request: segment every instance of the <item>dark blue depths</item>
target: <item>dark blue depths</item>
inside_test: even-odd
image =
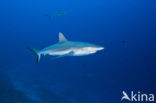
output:
[[[155,19],[156,17],[155,12],[156,8],[154,0],[67,0],[56,0],[58,1],[50,0],[1,0],[0,3],[0,76],[0,103],[120,103],[123,90],[128,92],[132,91],[140,91],[146,93],[152,93],[156,92],[156,82],[155,84],[156,76],[156,67],[155,63],[156,59],[155,37]],[[64,33],[68,40],[88,42],[104,46],[104,50],[92,55],[79,57],[65,57],[57,59],[53,59],[53,57],[45,56],[47,57],[41,57],[41,61],[37,65],[35,55],[26,48],[29,46],[40,49],[58,42],[58,32]],[[48,13],[52,16],[50,19],[46,16]]]

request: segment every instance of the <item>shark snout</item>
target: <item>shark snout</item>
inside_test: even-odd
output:
[[[99,51],[104,49],[104,47],[100,46],[91,46],[93,47],[88,47],[87,50],[91,52],[94,52]]]
[[[96,51],[99,51],[104,49],[104,47],[100,46],[96,47],[95,46]]]
[[[103,47],[98,47],[98,50],[103,50],[105,48]]]

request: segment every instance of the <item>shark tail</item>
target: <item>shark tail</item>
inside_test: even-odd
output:
[[[27,48],[32,51],[37,57],[37,64],[40,60],[41,54],[40,55],[39,50],[29,47]]]

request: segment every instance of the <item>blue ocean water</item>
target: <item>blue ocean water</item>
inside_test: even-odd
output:
[[[144,93],[156,93],[156,64],[155,66],[156,58],[155,38],[156,38],[155,31],[156,5],[154,0],[67,0],[33,0],[0,0],[0,47],[1,45],[0,54],[0,103],[120,103],[121,101],[122,91],[130,92],[133,91],[140,91]],[[29,46],[39,49],[54,44],[58,42],[58,33],[63,32],[67,39],[73,41],[79,41],[88,42],[101,45],[105,47],[104,50],[92,55],[77,57],[65,57],[57,59],[48,56],[42,57],[38,65],[36,62],[36,56],[26,48]],[[52,17],[50,21],[44,14],[54,14],[60,10],[67,13],[64,15]]]

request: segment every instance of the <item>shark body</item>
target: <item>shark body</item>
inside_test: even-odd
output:
[[[34,52],[37,56],[37,62],[39,62],[41,55],[45,55],[44,56],[48,55],[53,56],[57,56],[58,58],[66,56],[83,56],[91,54],[96,53],[96,52],[104,49],[104,47],[89,43],[83,42],[72,41],[68,41],[65,37],[60,31],[59,34],[59,42],[55,44],[42,49],[43,50],[39,50],[32,48],[29,47],[30,50]]]
[[[53,13],[45,14],[45,17],[46,15],[49,19],[50,20],[54,17],[66,15],[68,13],[63,11],[59,10],[61,11],[57,11],[56,13],[52,14]]]

